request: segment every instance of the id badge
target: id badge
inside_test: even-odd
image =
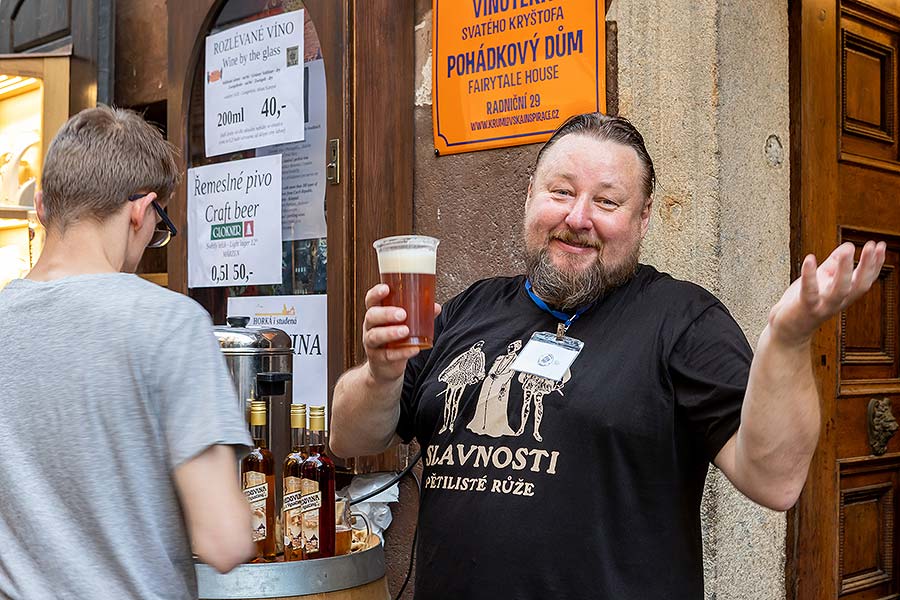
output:
[[[535,332],[514,361],[510,368],[515,371],[528,373],[556,381],[561,381],[566,372],[583,349],[584,343],[577,339],[569,337],[558,338],[555,334],[548,332]]]

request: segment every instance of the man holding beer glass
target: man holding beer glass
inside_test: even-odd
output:
[[[753,356],[745,337],[724,306],[707,291],[638,263],[640,246],[650,221],[655,174],[641,134],[625,119],[592,112],[565,121],[539,152],[524,204],[525,276],[481,280],[436,310],[433,349],[392,346],[409,334],[406,311],[388,303],[389,285],[377,284],[367,293],[363,340],[368,360],[339,379],[334,396],[331,447],[342,456],[375,454],[400,441],[419,440],[426,461],[419,521],[416,599],[566,598],[703,598],[703,577],[699,506],[708,465],[712,461],[747,498],[778,511],[793,506],[803,486],[819,432],[818,398],[810,364],[810,339],[819,326],[867,292],[884,262],[885,244],[866,243],[855,269],[853,244],[840,245],[819,267],[813,255],[805,258],[800,275],[773,308]],[[483,371],[502,357],[516,377]],[[445,398],[458,401],[458,411],[446,428]],[[468,428],[476,411],[492,420]]]

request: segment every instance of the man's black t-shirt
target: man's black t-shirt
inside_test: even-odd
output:
[[[524,277],[484,279],[445,304],[436,322],[435,345],[409,362],[406,373],[397,432],[406,442],[415,437],[422,447],[425,461],[416,568],[416,598],[422,600],[572,599],[585,598],[682,598],[696,600],[703,598],[702,556],[699,507],[708,464],[737,429],[752,353],[742,332],[722,304],[705,290],[642,265],[632,280],[608,294],[573,323],[567,335],[584,341],[584,348],[560,383],[508,369],[514,358],[535,331],[556,332],[557,320],[534,304],[524,289]]]

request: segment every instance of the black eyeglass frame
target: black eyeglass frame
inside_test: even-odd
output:
[[[156,243],[151,242],[147,247],[154,248],[163,247],[169,242],[171,238],[177,235],[177,229],[167,215],[166,211],[153,199],[151,203],[156,212],[159,216],[166,229],[168,235],[160,241]],[[128,201],[135,201],[147,195],[147,193],[137,193],[129,196]],[[162,231],[157,229],[154,231]]]

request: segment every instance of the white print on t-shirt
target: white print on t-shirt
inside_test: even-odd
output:
[[[516,438],[525,434],[534,404],[533,438],[544,445],[540,430],[543,415],[543,398],[557,391],[562,397],[564,385],[573,377],[568,368],[560,381],[527,373],[512,371],[511,367],[523,345],[520,339],[507,344],[506,353],[494,359],[489,370],[485,376],[486,357],[483,351],[484,341],[480,340],[453,359],[436,378],[447,386],[436,397],[444,396],[443,424],[438,433],[452,432],[458,416],[459,404],[467,386],[481,382],[473,416],[466,425],[466,429],[479,436]],[[453,444],[443,447],[433,444],[426,447],[425,464],[429,472],[424,482],[424,488],[458,492],[498,494],[531,497],[537,495],[539,482],[529,480],[528,473],[556,474],[560,454],[557,450],[523,447]],[[443,467],[460,467],[464,469],[475,469],[478,473],[441,473]],[[510,424],[509,409],[521,415],[517,432]],[[515,378],[521,386],[522,395],[512,394],[513,406],[509,407]],[[497,474],[483,472],[488,466],[501,472]],[[521,408],[516,404],[517,396],[522,398]]]
[[[429,473],[423,481],[424,488],[457,492],[498,494],[531,497],[536,495],[538,484],[526,478],[529,473],[541,473],[551,476],[556,475],[560,451],[539,448],[451,444],[443,448],[438,445],[429,445],[425,450],[425,466]],[[473,476],[439,473],[443,466],[469,468]],[[485,472],[489,466],[499,470],[499,474]]]
[[[516,340],[508,345],[506,354],[500,356],[495,360],[482,384],[474,415],[467,427],[472,433],[493,437],[518,435],[510,427],[507,413],[510,385],[515,373],[509,368],[516,358],[518,350],[523,346],[521,340]]]
[[[562,388],[571,377],[571,372],[567,369],[560,382],[547,378],[523,372],[519,375],[518,380],[522,385],[524,395],[521,421],[519,429],[514,435],[519,436],[524,432],[529,416],[532,399],[535,406],[535,412],[533,436],[538,442],[543,441],[539,431],[543,413],[543,396],[557,391],[562,396]]]
[[[511,383],[516,372],[510,368],[522,346],[522,340],[516,340],[508,344],[506,353],[495,359],[486,377],[484,371],[485,366],[484,341],[480,340],[469,349],[454,359],[438,376],[438,380],[448,385],[438,396],[444,395],[443,424],[438,434],[448,431],[452,432],[458,414],[459,402],[467,386],[482,381],[481,387],[474,413],[466,428],[473,433],[496,438],[503,436],[521,436],[524,432],[531,414],[532,402],[535,410],[533,436],[539,442],[543,440],[540,431],[543,414],[543,397],[556,391],[563,396],[562,388],[571,378],[571,371],[567,369],[560,382],[551,379],[523,372],[519,373],[518,381],[523,391],[520,425],[517,431],[512,431],[507,413]]]
[[[485,378],[485,355],[481,349],[484,344],[483,339],[474,344],[471,348],[453,360],[438,376],[438,381],[447,384],[446,389],[437,396],[445,395],[444,401],[443,422],[442,426],[438,433],[442,433],[448,430],[452,432],[457,417],[459,401],[465,389],[469,385],[479,382]]]

